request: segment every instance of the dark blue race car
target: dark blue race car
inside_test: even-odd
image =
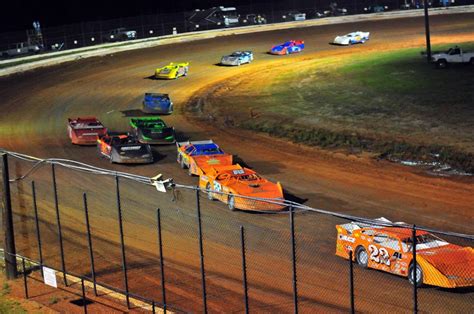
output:
[[[168,94],[156,93],[146,93],[144,97],[142,111],[146,113],[159,114],[171,114],[173,111],[173,103],[170,98]]]

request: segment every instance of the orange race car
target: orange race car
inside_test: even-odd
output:
[[[419,230],[416,231],[416,281],[413,277],[413,251],[412,230],[408,228],[396,227],[379,227],[374,225],[356,222],[352,222],[336,226],[337,234],[336,255],[349,259],[349,251],[353,251],[353,260],[363,267],[376,269],[402,276],[407,277],[410,283],[420,286],[424,284],[446,288],[469,287],[474,285],[474,250],[470,247],[463,247],[449,243],[428,232]],[[384,222],[391,222],[384,218],[377,219]]]
[[[276,211],[284,209],[283,201],[284,203],[283,191],[280,183],[273,183],[261,177],[254,171],[236,164],[237,165],[217,166],[203,169],[203,173],[200,177],[199,184],[200,188],[207,190],[208,198],[212,200],[217,199],[227,204],[231,210],[239,209],[244,210],[267,211]],[[261,198],[262,200],[249,199],[244,197]]]
[[[202,168],[206,168],[219,165],[232,165],[233,160],[232,155],[226,153],[215,143],[211,140],[204,140],[200,141],[195,141],[177,142],[177,161],[183,169],[187,167],[189,175],[201,175],[203,172]]]

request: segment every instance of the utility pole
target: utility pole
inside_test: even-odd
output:
[[[430,62],[431,62],[431,52],[430,33],[429,23],[428,6],[428,0],[424,0],[424,15],[425,27],[426,41],[427,51],[426,49],[427,61]]]
[[[17,269],[16,252],[14,236],[13,217],[11,202],[10,185],[9,179],[8,156],[5,152],[2,156],[2,167],[3,189],[3,200],[2,198],[4,233],[4,242],[5,248],[4,255],[7,279],[13,279],[17,277]]]

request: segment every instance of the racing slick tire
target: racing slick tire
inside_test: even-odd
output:
[[[471,66],[474,66],[474,58],[471,58],[469,63],[470,63]]]
[[[414,278],[413,273],[414,263],[410,264],[408,272],[408,282],[409,280],[410,284],[415,285],[415,283],[417,287],[421,287],[423,284],[423,271],[421,267],[417,264],[415,274],[416,272],[416,284]]]
[[[368,267],[368,262],[369,256],[365,248],[361,246],[358,246],[355,252],[355,259],[358,265],[359,265],[366,268]]]
[[[214,199],[211,188],[209,181],[206,186],[207,194],[207,198],[212,201],[213,199],[214,201]]]
[[[234,211],[236,210],[235,205],[235,199],[233,195],[231,193],[228,197],[228,199],[227,203],[230,210]]]

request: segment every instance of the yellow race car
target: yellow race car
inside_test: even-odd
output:
[[[155,78],[162,79],[176,79],[181,76],[186,76],[188,72],[189,68],[189,62],[185,62],[181,63],[171,63],[168,65],[161,68],[157,68],[155,71]]]

